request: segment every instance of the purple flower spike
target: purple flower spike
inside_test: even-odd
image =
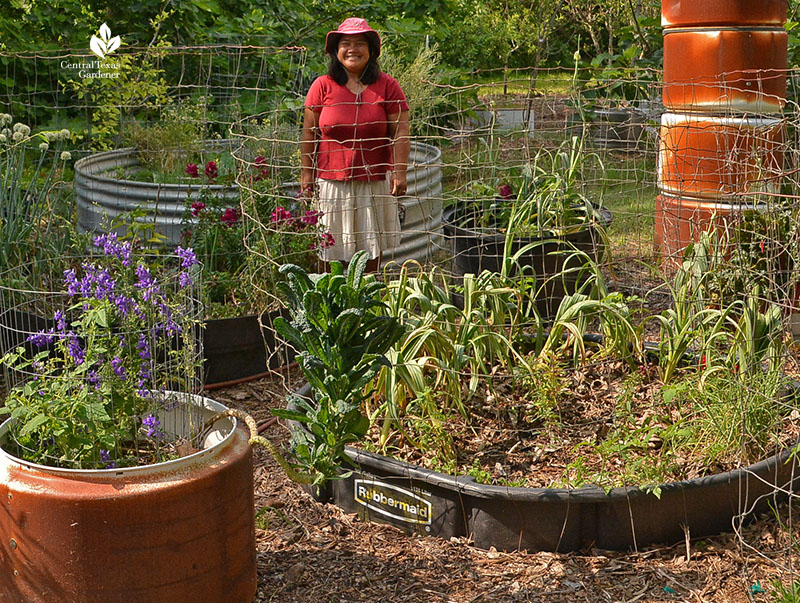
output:
[[[126,371],[123,365],[123,360],[119,356],[115,356],[112,360],[111,364],[114,374],[122,380],[126,380]]]
[[[113,460],[109,452],[105,450],[101,449],[100,452],[100,458],[101,462],[105,463],[105,468],[108,469],[118,468],[118,464]]]
[[[164,438],[164,433],[159,430],[160,422],[154,415],[149,415],[142,420],[142,425],[148,429],[146,433],[147,437],[156,438]]]
[[[42,348],[52,343],[54,339],[53,333],[43,331],[29,335],[26,340],[34,345],[39,348]]]
[[[67,350],[68,354],[77,366],[83,363],[85,359],[85,351],[82,347],[75,333],[71,332],[67,334]]]
[[[97,372],[91,369],[87,374],[87,380],[89,384],[94,386],[95,389],[99,389],[100,385],[100,378]]]
[[[138,354],[141,359],[150,359],[151,355],[150,346],[146,336],[144,333],[139,333],[139,339],[137,345]]]
[[[195,253],[192,248],[183,248],[179,246],[176,250],[177,255],[181,260],[181,264],[183,268],[189,268],[193,266],[199,264]]]

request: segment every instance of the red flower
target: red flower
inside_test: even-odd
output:
[[[507,184],[503,184],[505,185],[500,186],[498,190],[500,197],[507,200],[512,198],[513,192],[511,186]]]
[[[705,370],[706,367],[707,369],[707,360],[706,355],[702,355],[700,359],[699,365],[701,370]]]
[[[299,219],[304,225],[309,226],[315,226],[318,224],[319,220],[322,215],[321,211],[309,210],[304,213],[306,214]]]
[[[182,243],[184,243],[190,240],[192,235],[192,231],[188,229],[184,229],[181,233],[180,239]]]
[[[331,247],[335,245],[335,241],[333,236],[329,231],[321,235],[321,246],[323,249],[326,248]]]
[[[218,170],[217,163],[212,160],[207,162],[204,172],[207,177],[211,180],[213,180],[218,176]]]
[[[206,204],[200,201],[196,201],[191,204],[191,212],[194,217],[197,217],[200,212],[206,208]]]
[[[188,163],[185,170],[185,173],[190,176],[195,178],[199,177],[198,165],[194,163]]]
[[[231,227],[235,225],[239,218],[239,214],[237,210],[233,208],[227,208],[220,218],[223,223],[229,227]]]
[[[764,254],[765,250],[765,245],[763,239],[760,243],[760,250],[761,254]]]
[[[259,175],[254,179],[258,180],[265,179],[269,177],[269,168],[266,157],[262,156],[257,156],[254,160],[255,167],[259,170]]]
[[[272,213],[271,221],[274,223],[280,223],[289,221],[293,219],[293,214],[288,210],[281,206],[278,206]]]

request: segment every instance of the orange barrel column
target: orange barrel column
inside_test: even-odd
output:
[[[662,115],[658,173],[659,197],[657,201],[655,241],[668,266],[679,265],[686,246],[714,223],[720,229],[744,210],[755,206],[757,194],[778,192],[783,162],[784,129],[780,114],[786,102],[787,34],[783,28],[786,18],[786,0],[709,0],[689,3],[681,0],[662,0],[662,24],[664,28],[664,67],[662,97],[667,112]]]

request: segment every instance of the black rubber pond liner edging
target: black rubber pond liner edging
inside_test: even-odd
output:
[[[480,484],[470,476],[451,476],[377,454],[348,447],[346,451],[356,467],[349,476],[329,482],[322,488],[303,486],[318,502],[331,502],[346,512],[355,513],[363,520],[394,525],[409,534],[431,535],[445,538],[467,536],[480,549],[568,552],[594,548],[619,551],[636,550],[654,545],[670,545],[691,537],[709,536],[732,530],[754,516],[788,499],[791,492],[799,488],[798,463],[790,448],[750,466],[700,478],[662,484],[659,498],[651,490],[637,487],[618,487],[607,492],[595,485],[575,489],[510,487]],[[310,389],[307,384],[296,393],[309,397]]]

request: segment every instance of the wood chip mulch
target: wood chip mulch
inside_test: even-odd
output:
[[[757,518],[740,531],[702,540],[690,540],[671,546],[624,553],[595,550],[566,554],[542,552],[506,552],[476,549],[466,538],[448,541],[434,537],[407,536],[396,528],[363,522],[331,505],[317,503],[287,478],[266,452],[255,450],[258,583],[257,602],[354,601],[421,602],[497,602],[536,601],[559,602],[656,602],[667,601],[720,602],[773,601],[776,580],[790,585],[800,563],[797,547],[799,532],[792,519],[800,506],[783,506],[775,514]],[[299,379],[293,374],[290,379],[275,377],[208,392],[212,398],[252,413],[260,422],[269,417],[268,408],[282,405],[283,394]],[[264,433],[275,441],[284,441],[287,435],[285,427],[276,424]]]

